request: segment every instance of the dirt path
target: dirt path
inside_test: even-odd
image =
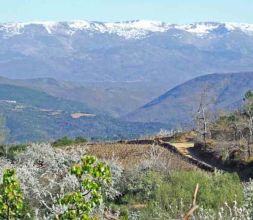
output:
[[[163,146],[165,147],[169,150],[173,151],[173,152],[178,154],[183,158],[194,164],[200,168],[205,170],[208,171],[214,172],[216,170],[221,170],[227,172],[233,173],[235,172],[238,174],[242,181],[248,181],[248,180],[253,178],[252,169],[253,165],[251,164],[247,165],[243,164],[238,166],[239,165],[224,164],[220,159],[213,157],[215,156],[210,154],[206,154],[206,152],[201,151],[198,147],[194,147],[194,143],[190,142],[175,143],[171,142],[160,142],[162,147]]]
[[[216,169],[225,171],[230,172],[236,171],[235,170],[235,169],[220,163],[221,162],[214,159],[214,158],[209,156],[209,157],[202,155],[204,154],[200,152],[198,148],[194,147],[194,143],[190,142],[175,143],[171,142],[169,144],[175,147],[180,154],[181,154],[185,157],[190,159],[194,161],[198,161],[199,163],[200,164],[204,166],[209,167],[214,170]]]
[[[173,146],[177,148],[177,150],[185,156],[188,157],[193,158],[193,156],[190,151],[189,149],[193,148],[194,147],[194,143],[189,142],[186,142],[182,143],[168,143],[171,144]]]
[[[168,143],[170,144],[176,148],[181,154],[188,158],[192,160],[196,160],[197,161],[205,166],[212,168],[210,169],[216,169],[214,168],[220,169],[220,167],[215,165],[214,163],[208,163],[211,162],[204,159],[203,158],[199,151],[194,148],[194,143],[190,142],[183,142],[181,143]]]
[[[201,155],[200,154],[194,147],[194,143],[192,142],[180,142],[182,143],[166,142],[160,141],[160,145],[165,147],[169,150],[171,150],[178,154],[185,159],[201,168],[209,171],[213,171],[217,168],[214,164],[208,163],[209,162],[203,160]]]

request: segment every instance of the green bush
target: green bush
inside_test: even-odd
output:
[[[216,214],[221,207],[225,206],[225,202],[231,208],[234,204],[235,200],[239,206],[243,201],[243,188],[240,182],[240,180],[237,174],[221,173],[217,173],[213,174],[207,173],[200,171],[173,171],[169,176],[165,177],[162,182],[154,193],[155,199],[148,203],[148,207],[143,211],[143,220],[147,216],[156,214],[154,210],[160,209],[157,214],[165,213],[170,213],[170,217],[174,218],[178,217],[188,209],[192,201],[192,195],[197,183],[199,183],[199,187],[200,186],[197,198],[197,203],[201,208],[213,210]]]
[[[129,218],[129,212],[127,208],[126,207],[122,207],[120,210],[120,219],[123,220],[128,220]]]
[[[22,144],[17,144],[15,145],[0,145],[0,156],[5,157],[8,159],[12,160],[20,153],[26,150],[27,146],[28,145]]]
[[[241,203],[243,199],[243,189],[239,178],[237,174],[233,174],[225,173],[223,174],[219,173],[211,174],[200,171],[175,171],[170,174],[168,181],[164,181],[155,193],[157,201],[165,208],[170,204],[180,205],[181,198],[185,204],[190,204],[192,199],[192,194],[194,190],[197,183],[199,183],[200,187],[197,199],[197,203],[204,208],[209,208],[217,210],[219,207],[223,206],[225,202],[232,207],[234,201]]]
[[[208,173],[201,171],[172,171],[168,174],[151,171],[133,171],[129,172],[125,172],[121,182],[120,191],[122,195],[116,202],[116,204],[127,207],[131,210],[134,204],[141,204],[140,213],[141,219],[167,219],[180,217],[182,213],[186,212],[190,207],[192,200],[192,195],[197,183],[199,183],[200,188],[197,198],[197,204],[204,209],[211,210],[215,213],[218,213],[218,210],[226,204],[231,207],[234,205],[235,200],[240,207],[243,201],[243,188],[240,182],[240,180],[237,174],[223,173]]]
[[[118,198],[118,203],[123,204],[127,204],[142,203],[148,201],[149,201],[155,198],[155,193],[162,181],[162,176],[158,173],[149,171],[147,172],[125,171],[119,187],[119,191],[122,193],[122,197]]]
[[[64,205],[68,209],[55,218],[57,219],[66,220],[72,219],[94,220],[98,218],[92,217],[93,210],[100,206],[103,201],[103,195],[102,191],[104,186],[111,184],[111,172],[109,166],[102,162],[97,161],[97,158],[93,156],[83,156],[80,163],[73,165],[71,169],[71,174],[75,176],[78,180],[79,187],[76,191],[68,193],[58,200],[59,204]]]
[[[88,142],[86,141],[88,140],[82,137],[76,137],[74,141],[75,143],[76,144],[80,144]]]
[[[32,219],[32,214],[31,209],[29,205],[25,200],[22,193],[19,181],[16,176],[15,170],[11,169],[6,169],[3,174],[3,181],[0,186],[0,218],[3,219]]]
[[[65,146],[72,145],[73,144],[73,140],[68,138],[68,137],[65,136],[65,137],[58,139],[54,142],[53,143],[52,145],[55,147]]]
[[[65,136],[65,137],[58,139],[54,142],[52,143],[53,147],[60,147],[73,145],[78,144],[82,144],[87,142],[87,139],[86,139],[82,137],[76,137],[75,139],[71,139]]]

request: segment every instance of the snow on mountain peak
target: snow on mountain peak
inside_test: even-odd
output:
[[[142,38],[153,32],[166,32],[172,29],[180,30],[183,31],[200,36],[206,35],[221,27],[226,29],[227,31],[231,31],[240,30],[244,32],[249,34],[253,34],[253,24],[222,23],[207,22],[205,23],[198,23],[182,25],[170,24],[162,22],[156,21],[139,20],[124,22],[114,22],[116,23],[108,22],[105,23],[101,22],[92,22],[81,20],[66,22],[52,22],[48,21],[44,22],[14,23],[0,24],[0,30],[7,34],[5,35],[11,36],[21,34],[23,33],[25,28],[32,25],[42,26],[49,34],[58,33],[64,33],[68,35],[72,35],[79,31],[90,31],[94,32],[114,34],[128,39],[134,38],[135,39]]]
[[[204,35],[209,33],[215,29],[219,27],[220,24],[216,23],[194,23],[196,24],[179,25],[175,25],[176,30],[177,29],[186,31],[192,33],[200,35]]]
[[[69,23],[69,27],[75,31],[80,30],[84,30],[97,31],[97,32],[114,34],[127,38],[137,38],[145,36],[148,32],[163,32],[168,30],[168,25],[162,22],[151,21],[141,20],[136,20],[138,21],[118,22],[113,23],[111,22],[104,23],[100,22],[96,22],[78,21],[71,22]]]
[[[47,32],[51,34],[53,30],[53,29],[57,24],[57,22],[46,21],[44,22],[38,22],[34,21],[36,22],[28,22],[12,23],[8,23],[0,24],[0,31],[4,31],[7,35],[15,35],[22,34],[24,30],[25,27],[31,25],[39,25],[44,27],[47,31]]]
[[[123,37],[128,38],[141,38],[145,36],[150,32],[164,32],[168,30],[168,25],[162,22],[151,21],[143,20],[138,20],[134,21],[125,22],[109,23],[104,23],[106,30],[110,33],[116,34]]]
[[[227,29],[232,31],[238,29],[239,29],[247,33],[253,33],[253,24],[239,23],[225,23],[225,25]]]
[[[135,29],[148,31],[155,32],[162,32],[167,30],[168,26],[168,24],[162,22],[143,20],[137,20],[135,21],[124,22],[112,23],[106,23],[104,24],[108,27],[111,27],[123,29]]]

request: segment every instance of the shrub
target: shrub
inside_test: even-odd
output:
[[[54,142],[52,144],[53,147],[55,147],[68,146],[73,144],[73,140],[68,138],[68,137],[65,136],[65,137],[58,139]]]
[[[0,215],[1,219],[20,219],[25,217],[24,214],[24,200],[23,195],[21,191],[20,184],[15,174],[15,170],[11,169],[7,169],[4,171],[3,178],[3,182],[0,187]]]
[[[192,193],[197,183],[199,183],[200,187],[197,202],[200,205],[204,208],[209,208],[217,210],[219,207],[223,206],[225,202],[230,206],[236,201],[241,205],[243,198],[243,189],[239,178],[237,174],[222,173],[208,174],[204,172],[200,171],[177,171],[170,174],[168,183],[164,183],[158,190],[156,194],[157,200],[166,206],[166,204],[176,203],[178,206],[180,202],[178,198],[182,199],[186,204],[190,204],[192,199]]]
[[[122,180],[120,184],[120,191],[123,195],[118,199],[118,203],[122,204],[141,203],[154,199],[155,193],[155,192],[161,183],[161,175],[159,175],[159,173],[149,171],[147,172],[137,172],[134,170],[130,171],[125,171]]]
[[[81,163],[74,165],[71,169],[71,174],[75,175],[78,180],[79,184],[79,190],[69,193],[62,197],[59,201],[60,205],[63,205],[67,207],[66,211],[59,215],[59,219],[67,220],[68,219],[80,219],[91,220],[96,218],[91,217],[92,211],[101,204],[102,200],[102,188],[103,184],[108,184],[111,180],[111,174],[110,169],[107,165],[102,162],[97,162],[96,158],[92,156],[85,156],[81,158]]]
[[[87,142],[87,139],[86,139],[82,137],[76,137],[74,141],[75,144],[82,144]]]
[[[127,208],[126,207],[122,207],[120,210],[120,219],[123,220],[128,220],[129,218],[129,212]]]
[[[178,218],[189,209],[189,207],[192,201],[192,194],[198,182],[200,186],[200,188],[197,199],[197,203],[201,208],[203,210],[210,210],[208,214],[218,215],[218,213],[222,213],[229,212],[229,207],[233,208],[236,200],[237,210],[242,206],[243,198],[243,188],[237,174],[222,173],[218,172],[212,174],[201,171],[172,171],[169,173],[164,173],[148,170],[134,170],[132,171],[125,171],[121,183],[120,192],[121,190],[122,196],[116,201],[116,204],[126,206],[130,209],[130,214],[136,207],[140,212],[140,219],[165,219]],[[225,207],[224,211],[219,209]]]
[[[82,144],[87,142],[87,139],[86,139],[82,137],[76,137],[75,139],[71,139],[65,136],[65,137],[59,139],[52,143],[52,146],[55,147],[59,147],[68,146],[76,144]]]
[[[5,157],[8,159],[12,160],[20,153],[26,150],[27,146],[28,145],[22,144],[17,144],[15,145],[0,145],[0,156]]]
[[[165,176],[162,182],[154,193],[155,199],[149,203],[148,208],[143,212],[147,214],[144,216],[150,215],[155,213],[154,210],[160,209],[159,214],[164,213],[164,215],[168,215],[170,212],[170,217],[174,218],[178,217],[188,209],[191,203],[192,199],[192,194],[197,183],[199,183],[200,187],[197,199],[197,204],[205,210],[213,210],[214,213],[218,214],[219,209],[224,206],[229,207],[233,207],[235,200],[239,206],[241,205],[243,200],[243,189],[239,178],[237,174],[221,173],[210,174],[200,171],[172,171],[169,176]],[[153,209],[152,213],[149,212]]]
[[[252,220],[253,218],[253,180],[248,181],[250,182],[244,183],[244,204],[248,211],[249,211],[251,218]]]
[[[78,182],[74,176],[70,174],[69,170],[71,165],[78,162],[80,159],[80,155],[85,154],[85,149],[76,149],[67,153],[63,150],[54,148],[49,144],[42,143],[38,144],[33,144],[27,148],[27,150],[18,155],[17,159],[11,166],[15,168],[25,197],[33,206],[36,215],[36,219],[41,219],[50,212],[52,215],[58,211],[53,205],[58,198],[63,194],[76,190],[78,186]],[[4,166],[10,166],[6,161],[3,165],[8,164]]]

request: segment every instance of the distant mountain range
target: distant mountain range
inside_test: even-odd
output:
[[[159,131],[162,128],[172,128],[179,125],[192,125],[192,115],[195,110],[198,96],[203,86],[207,84],[211,87],[210,93],[217,98],[216,108],[234,109],[240,105],[242,96],[246,89],[252,89],[253,51],[253,24],[220,23],[210,22],[181,25],[150,21],[135,21],[111,23],[80,21],[71,22],[44,22],[12,23],[0,24],[0,112],[6,120],[6,126],[10,132],[9,141],[19,141],[38,140],[54,138],[64,135],[74,136],[79,135],[90,137],[131,137]],[[77,119],[70,115],[80,113],[84,115]],[[97,117],[88,117],[92,115]]]
[[[160,83],[162,89],[167,89],[194,77],[210,73],[221,72],[251,71],[253,67],[253,25],[249,24],[219,23],[210,22],[185,25],[168,24],[163,22],[145,21],[136,21],[111,23],[80,21],[71,22],[37,22],[0,24],[0,75],[10,78],[41,78],[50,77],[61,81],[90,82],[151,82],[150,90],[154,90],[151,83]]]
[[[6,37],[22,34],[28,30],[33,26],[45,31],[49,34],[61,34],[73,36],[75,34],[79,31],[87,31],[103,33],[114,34],[127,39],[138,39],[147,37],[150,34],[156,32],[167,32],[171,30],[180,30],[195,34],[201,36],[212,33],[220,33],[226,31],[233,31],[238,30],[249,34],[253,32],[253,24],[237,23],[231,23],[206,22],[182,25],[173,24],[169,24],[164,22],[143,20],[135,20],[131,21],[110,23],[106,22],[93,22],[82,20],[77,21],[65,22],[52,22],[48,21],[44,22],[31,22],[11,23],[7,23],[1,24],[0,29],[4,32]]]
[[[208,95],[207,100],[210,104],[209,108],[213,110],[223,110],[231,111],[237,109],[241,106],[245,92],[253,89],[253,72],[246,72],[244,73],[218,74],[211,74],[195,78],[180,85],[172,89],[150,102],[124,117],[123,120],[143,122],[158,122],[166,124],[171,127],[182,126],[192,126],[195,115],[199,106],[201,94],[206,90]]]

